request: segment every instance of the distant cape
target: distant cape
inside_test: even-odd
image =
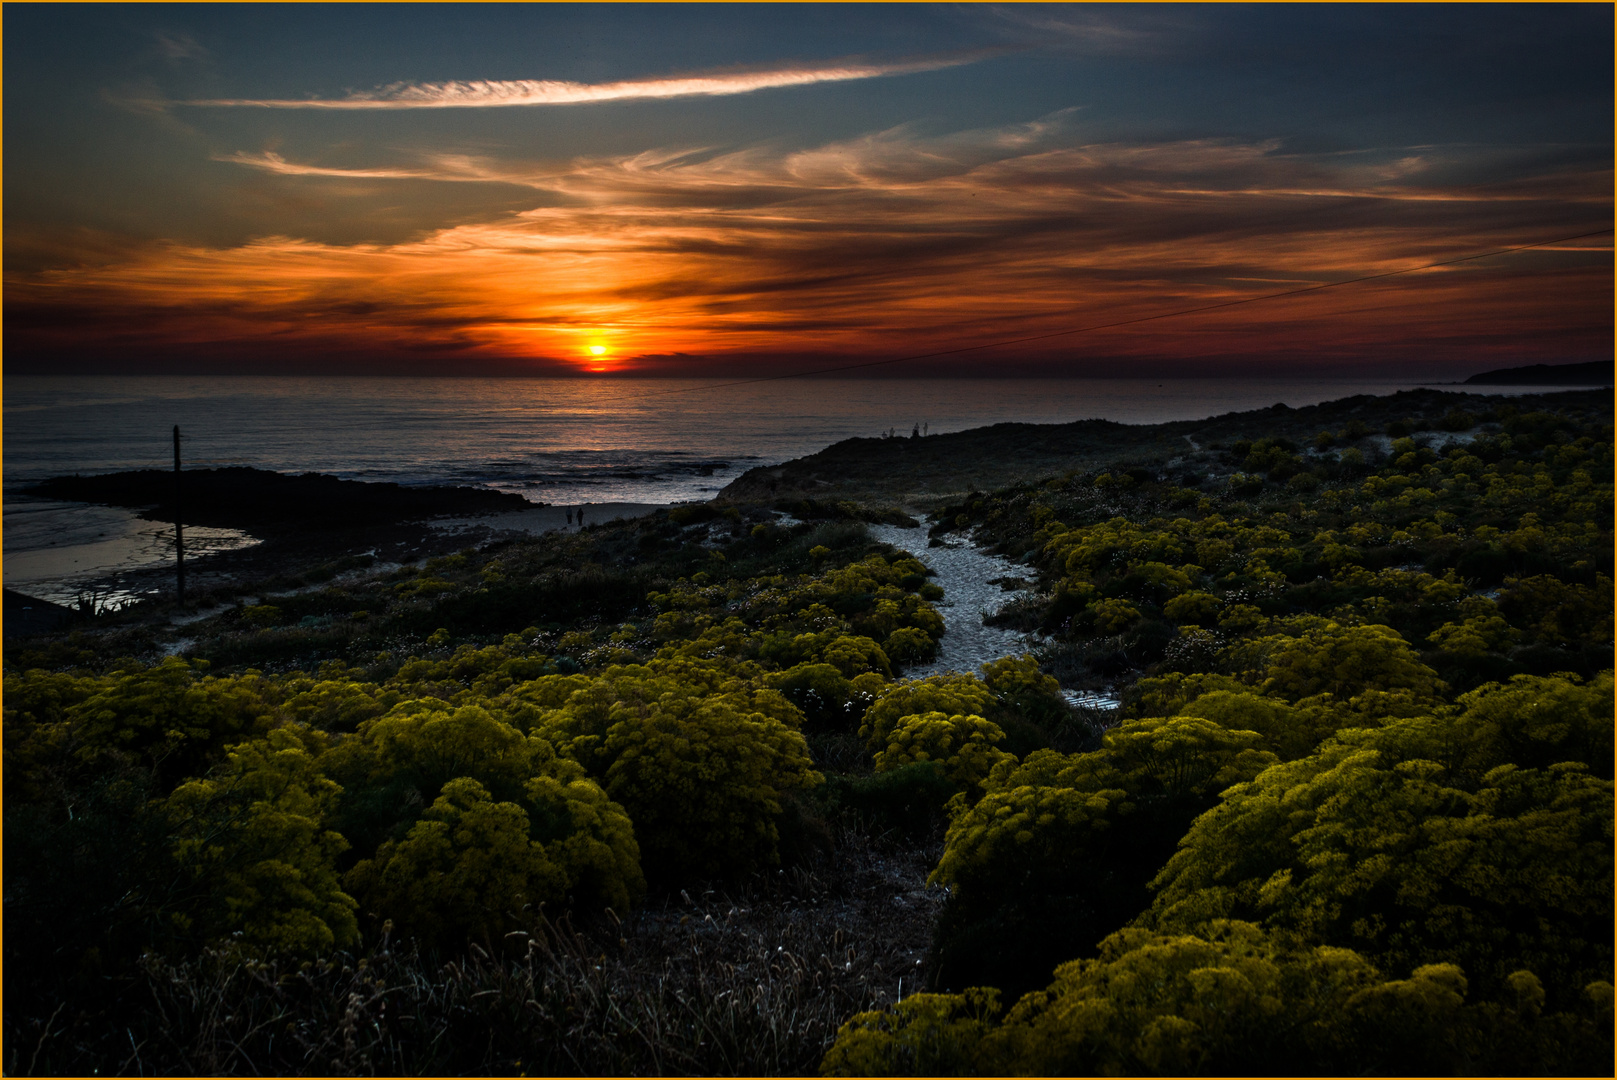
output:
[[[1465,380],[1462,385],[1494,385],[1589,386],[1612,385],[1614,377],[1614,365],[1612,360],[1558,365],[1536,365],[1494,370],[1474,375]]]

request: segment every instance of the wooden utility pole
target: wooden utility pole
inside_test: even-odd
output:
[[[183,529],[181,518],[181,470],[180,431],[177,424],[173,429],[174,469],[175,480],[174,499],[174,518],[176,542],[176,568],[178,605],[183,608],[185,603],[185,583],[184,560]]]

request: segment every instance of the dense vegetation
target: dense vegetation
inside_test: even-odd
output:
[[[970,528],[1039,568],[1041,590],[1000,618],[1051,634],[1046,663],[1072,685],[1128,684],[1124,718],[1088,753],[1038,751],[992,764],[978,799],[957,795],[936,879],[952,889],[935,941],[937,993],[850,1021],[825,1065],[832,1074],[1369,1071],[1504,1072],[1609,1071],[1612,987],[1612,428],[1606,419],[1501,408],[1486,418],[1450,412],[1434,432],[1395,420],[1377,441],[1363,426],[1319,433],[1309,446],[1263,439],[1221,448],[1231,473],[1220,481],[1175,473],[1173,466],[1066,477],[967,499],[941,513],[934,534]]]
[[[932,658],[944,627],[924,565],[867,537],[858,505],[794,503],[786,526],[766,507],[711,504],[333,581],[280,596],[247,598],[199,626],[190,658],[156,658],[138,616],[6,651],[6,1069],[10,1072],[826,1072],[836,1074],[1143,1072],[1610,1072],[1612,1056],[1612,430],[1609,416],[1501,407],[1491,413],[1322,431],[1308,445],[1266,438],[1219,447],[1228,475],[1190,474],[1172,459],[971,495],[935,515],[934,536],[967,530],[1028,563],[1037,586],[998,617],[1046,637],[1042,651],[969,672],[906,680],[904,667]],[[1060,688],[1122,688],[1125,708],[1108,723],[1066,704]],[[900,884],[925,866],[947,899]],[[893,943],[930,931],[919,966]]]

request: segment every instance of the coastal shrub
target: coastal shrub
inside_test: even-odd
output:
[[[930,880],[951,890],[935,928],[928,959],[933,989],[958,989],[989,984],[1015,996],[1045,984],[1057,962],[1086,953],[1100,937],[1129,921],[1149,900],[1143,886],[1177,840],[1143,835],[1136,827],[1136,804],[1119,788],[1019,784],[990,789],[975,804],[953,803],[944,854]],[[1126,865],[1150,848],[1143,866]]]
[[[986,684],[972,675],[960,673],[945,673],[920,679],[897,682],[884,689],[866,711],[858,733],[873,754],[887,747],[892,732],[902,717],[939,711],[947,715],[982,715],[990,709],[994,702],[992,693]]]
[[[1304,493],[1311,492],[1317,489],[1321,482],[1320,477],[1310,472],[1298,472],[1288,479],[1286,484],[1288,491]]]
[[[1528,769],[1503,760],[1519,742],[1519,735],[1486,719],[1510,710],[1494,690],[1471,700],[1479,716],[1420,717],[1339,732],[1311,756],[1281,764],[1229,788],[1218,807],[1195,822],[1154,886],[1159,892],[1144,922],[1161,930],[1189,931],[1220,918],[1251,919],[1314,943],[1354,949],[1388,970],[1407,973],[1424,964],[1460,964],[1491,994],[1520,966],[1531,967],[1562,1002],[1591,980],[1609,977],[1612,966],[1612,785],[1578,761]]]
[[[512,575],[474,589],[454,589],[435,596],[431,604],[394,611],[389,624],[412,632],[425,633],[443,626],[452,634],[507,634],[536,623],[564,624],[585,618],[616,623],[644,604],[651,579],[641,568],[611,569],[593,566],[579,569],[554,571],[531,577]]]
[[[388,792],[372,801],[393,806],[383,832],[392,831],[393,823],[411,816],[406,806],[426,807],[452,779],[472,776],[502,800],[517,798],[527,780],[555,760],[555,750],[541,738],[525,735],[478,705],[453,706],[439,699],[427,698],[399,702],[384,717],[361,724],[357,737],[338,741],[321,762],[326,772],[345,787],[344,803],[354,803],[360,792]],[[350,829],[359,823],[349,820]]]
[[[1026,653],[1016,656],[1006,656],[985,664],[982,669],[983,682],[993,694],[998,705],[1025,720],[1042,725],[1058,724],[1066,719],[1069,711],[1058,680],[1040,671],[1038,660]]]
[[[349,844],[327,825],[340,788],[319,774],[316,758],[324,740],[316,731],[286,727],[233,749],[217,775],[183,783],[164,800],[162,811],[169,825],[173,879],[166,896],[150,896],[170,920],[169,932],[192,945],[232,941],[269,952],[313,953],[352,945],[358,938],[355,900],[342,890],[335,862]]]
[[[994,764],[1011,757],[997,746],[1006,736],[999,726],[977,715],[946,715],[940,711],[901,717],[890,734],[887,747],[875,755],[874,766],[878,774],[918,762],[937,761],[943,766],[947,778],[961,790],[976,792]]]
[[[1204,694],[1219,690],[1244,691],[1250,687],[1230,675],[1213,673],[1185,673],[1175,671],[1144,677],[1136,681],[1125,697],[1125,711],[1129,716],[1170,716],[1182,714],[1186,705]]]
[[[1093,756],[1104,772],[1137,796],[1162,801],[1165,805],[1200,806],[1230,784],[1249,779],[1277,761],[1275,755],[1265,748],[1265,739],[1255,731],[1230,727],[1205,716],[1180,716],[1168,718],[1144,718],[1126,721],[1104,734],[1102,749]]]
[[[374,913],[391,920],[399,931],[437,944],[468,936],[487,941],[534,918],[545,903],[555,904],[565,897],[568,884],[565,873],[547,855],[544,845],[529,839],[529,817],[517,803],[492,801],[485,787],[467,776],[451,780],[401,841],[385,841],[372,858],[359,862],[346,876],[347,883]]]
[[[1611,637],[1613,621],[1612,580],[1604,575],[1598,575],[1594,587],[1567,583],[1548,574],[1533,577],[1505,579],[1505,589],[1498,602],[1500,613],[1513,624],[1545,643],[1556,645],[1590,639],[1605,640]]]
[[[1057,736],[1071,714],[1056,684],[1023,656],[964,675],[889,684],[882,665],[910,663],[941,626],[922,565],[874,546],[849,505],[842,522],[774,528],[726,546],[721,562],[665,520],[504,546],[497,562],[475,552],[370,582],[277,599],[277,625],[258,632],[236,612],[187,632],[220,666],[112,660],[112,651],[150,649],[144,629],[107,625],[117,646],[9,649],[5,717],[8,1023],[15,1072],[98,1038],[100,1072],[141,1066],[195,1014],[245,1040],[213,1062],[292,1038],[342,1040],[349,991],[333,992],[319,1027],[257,1026],[318,980],[356,959],[320,955],[391,920],[457,974],[441,988],[422,975],[372,996],[367,1030],[394,1038],[404,999],[437,1046],[470,1044],[453,1033],[467,1016],[534,1015],[526,992],[481,996],[518,967],[462,978],[485,959],[467,940],[528,929],[566,909],[625,911],[641,890],[638,833],[670,906],[678,887],[829,849],[826,821],[840,829],[833,860],[784,875],[696,932],[667,910],[585,923],[609,956],[646,926],[692,942],[691,986],[730,963],[708,947],[751,907],[796,926],[817,915],[882,919],[907,951],[927,897],[904,887],[874,907],[843,904],[943,840],[938,882],[949,881],[926,972],[960,997],[906,994],[903,1008],[861,1018],[865,1071],[1609,1072],[1612,714],[1610,413],[1524,415],[1508,404],[1464,447],[1397,446],[1305,460],[1266,429],[1223,464],[1201,456],[1166,470],[1116,464],[1102,489],[1075,475],[967,497],[940,517],[1025,560],[1040,579],[1005,625],[1059,635],[1045,657],[1070,685],[1110,686],[1129,706],[1091,713],[1082,738]],[[683,1056],[635,1058],[641,1071],[694,1061],[735,1070],[702,1018],[676,1005],[650,1020],[684,1031]],[[183,973],[199,949],[263,991],[225,1013]],[[875,842],[881,857],[797,908],[774,897],[842,866],[848,843]],[[804,983],[844,971],[843,951],[819,943],[776,973]],[[555,1010],[543,1061],[565,1061],[592,1006]],[[1253,508],[1207,477],[1238,466],[1271,496]],[[163,995],[162,1023],[125,1003],[132,985]],[[815,787],[806,746],[840,774]],[[276,672],[217,678],[224,658]],[[1447,403],[1399,408],[1429,428]],[[650,957],[645,977],[663,993],[666,958]],[[1134,611],[1119,627],[1096,618],[1107,603]],[[577,972],[609,968],[591,945]]]
[[[1475,427],[1478,419],[1472,414],[1459,408],[1452,408],[1444,415],[1439,424],[1441,430],[1452,432],[1460,432],[1469,430]]]
[[[1262,492],[1264,485],[1264,481],[1262,476],[1241,472],[1235,472],[1230,475],[1227,481],[1227,487],[1230,494],[1238,498],[1247,498]]]
[[[1176,710],[1180,715],[1208,719],[1229,730],[1249,730],[1261,736],[1263,750],[1274,753],[1280,760],[1292,760],[1310,753],[1326,738],[1343,726],[1355,726],[1363,721],[1362,717],[1330,701],[1314,702],[1301,706],[1242,690],[1214,690],[1201,694]]]
[[[1574,761],[1586,765],[1594,776],[1612,779],[1614,701],[1612,672],[1608,669],[1586,682],[1573,675],[1542,677],[1519,675],[1504,683],[1491,683],[1459,698],[1467,740],[1474,748],[1464,766],[1475,773],[1505,762],[1533,768],[1549,768],[1560,762]]]
[[[947,824],[946,805],[958,792],[957,785],[946,776],[942,763],[931,760],[912,763],[868,776],[828,776],[825,784],[815,792],[815,798],[828,814],[883,830],[891,829],[913,840],[931,840],[940,836]]]
[[[1140,619],[1141,613],[1133,604],[1121,599],[1101,599],[1091,605],[1089,611],[1097,631],[1107,634],[1121,633],[1136,624]]]
[[[1070,755],[1044,750],[993,767],[979,802],[951,804],[951,823],[933,880],[952,890],[934,937],[935,985],[956,988],[985,983],[1017,995],[1043,984],[1055,963],[1088,953],[1100,939],[1126,923],[1150,902],[1147,885],[1171,856],[1190,822],[1216,803],[1217,793],[1229,784],[1252,778],[1277,760],[1256,732],[1229,729],[1207,718],[1181,717],[1132,719],[1105,733],[1099,751]]]
[[[1461,967],[1450,964],[1425,965],[1395,978],[1355,951],[1324,946],[1298,947],[1249,923],[1220,920],[1199,934],[1166,934],[1127,928],[1107,938],[1096,957],[1063,964],[1044,991],[1028,994],[1003,1015],[996,989],[915,995],[892,1007],[857,1014],[843,1025],[820,1070],[827,1076],[985,1075],[1177,1075],[1574,1073],[1603,1071],[1610,1052],[1610,983],[1597,981],[1581,999],[1547,1010],[1542,986],[1533,971],[1519,968],[1495,994],[1476,994]]]
[[[1136,561],[1129,564],[1121,578],[1120,585],[1125,592],[1148,603],[1160,604],[1189,589],[1192,583],[1190,576],[1183,571],[1159,561]]]
[[[681,526],[687,526],[713,520],[720,516],[718,511],[709,503],[703,502],[673,507],[667,513],[668,519],[675,524]]]
[[[912,627],[902,627],[893,631],[882,644],[882,651],[890,660],[902,665],[929,661],[935,657],[938,650],[938,643],[923,631]]]
[[[240,610],[239,616],[242,621],[252,627],[260,629],[277,625],[281,622],[281,609],[274,605],[263,604],[244,607]]]
[[[885,677],[892,677],[891,661],[881,647],[870,638],[860,635],[840,635],[818,650],[818,659],[836,668],[848,679],[873,671]]]
[[[479,706],[451,707],[432,699],[399,703],[387,716],[362,724],[356,736],[340,741],[321,761],[326,772],[344,785],[337,820],[361,857],[346,880],[369,914],[435,940],[458,933],[493,933],[497,927],[519,925],[528,905],[624,910],[645,890],[631,818],[577,762],[558,756],[551,742],[510,725]],[[491,869],[493,863],[513,860],[510,871]],[[567,684],[567,677],[554,676],[548,689]],[[519,832],[524,846],[512,847]]]
[[[404,697],[397,690],[385,689],[375,684],[357,682],[346,679],[326,679],[316,682],[312,680],[290,680],[284,685],[288,695],[282,704],[283,713],[291,720],[332,732],[354,731],[363,722],[380,716]]]
[[[805,728],[849,731],[855,730],[865,710],[886,682],[875,673],[864,673],[850,680],[832,665],[824,663],[803,663],[766,677],[767,684],[777,690],[803,714]]]
[[[1507,650],[1520,639],[1521,633],[1515,629],[1503,618],[1497,615],[1478,615],[1466,619],[1462,622],[1447,622],[1427,637],[1428,643],[1443,651],[1467,657],[1481,657],[1491,653],[1499,653]]]
[[[91,767],[109,755],[126,755],[150,770],[160,789],[165,791],[223,760],[227,745],[265,734],[280,723],[275,706],[280,695],[276,686],[257,674],[219,678],[207,674],[208,663],[169,657],[157,664],[87,680],[87,694],[63,711],[75,758]]]
[[[101,679],[33,668],[21,673],[9,672],[4,677],[4,784],[12,800],[34,802],[50,800],[60,772],[75,771],[78,761],[70,716],[72,708],[104,686]]]
[[[1395,630],[1383,625],[1343,626],[1330,622],[1306,629],[1299,635],[1273,635],[1255,640],[1241,654],[1264,658],[1262,692],[1294,700],[1326,693],[1344,701],[1374,691],[1406,690],[1425,702],[1440,700],[1444,684]]]
[[[1175,622],[1206,625],[1215,621],[1223,603],[1215,596],[1206,592],[1188,591],[1172,598],[1163,607],[1163,614]]]
[[[970,899],[989,893],[1013,895],[1024,891],[1028,876],[1060,872],[1065,861],[1078,855],[1108,833],[1110,815],[1132,811],[1126,792],[1119,788],[1098,788],[1083,791],[1067,786],[1018,784],[1011,786],[995,786],[973,807],[961,807],[950,826],[946,850],[931,879]]]
[[[655,666],[611,666],[538,720],[534,729],[587,769],[631,817],[648,876],[666,882],[737,874],[779,862],[777,820],[785,793],[810,789],[820,783],[800,731],[801,715],[777,690],[747,688],[730,680],[721,667],[688,660]]]

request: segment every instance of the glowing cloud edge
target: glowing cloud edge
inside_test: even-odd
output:
[[[875,78],[939,70],[973,63],[991,54],[976,52],[965,55],[926,58],[885,64],[841,62],[825,66],[631,80],[597,84],[552,80],[477,80],[394,84],[340,99],[208,99],[179,102],[184,105],[204,107],[246,107],[284,109],[383,110],[441,108],[536,107],[613,101],[735,95],[770,89]]]

